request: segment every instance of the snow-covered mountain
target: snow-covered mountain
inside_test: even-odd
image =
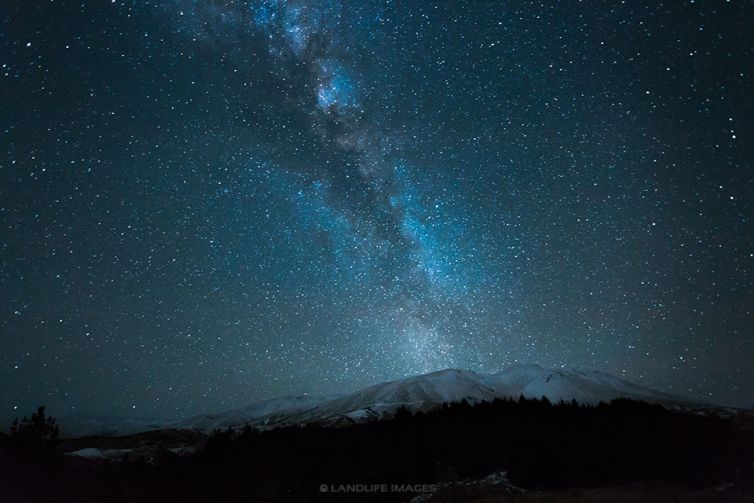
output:
[[[205,414],[170,423],[166,426],[177,429],[196,429],[204,431],[211,431],[219,428],[236,427],[248,424],[259,425],[262,418],[268,421],[272,421],[276,418],[284,418],[302,411],[311,409],[327,400],[305,396],[297,397],[285,396],[253,403],[248,406],[218,414]]]
[[[602,372],[568,370],[550,370],[534,365],[512,367],[496,374],[486,374],[470,371],[450,369],[379,384],[349,394],[323,399],[309,399],[298,402],[296,409],[284,409],[268,415],[260,415],[253,418],[244,413],[248,408],[226,413],[208,425],[204,415],[181,422],[183,427],[221,428],[234,427],[249,423],[261,428],[313,423],[334,425],[379,418],[393,413],[403,405],[414,411],[425,411],[439,407],[444,403],[459,402],[464,399],[472,403],[508,397],[548,398],[553,401],[576,399],[580,403],[596,404],[601,401],[607,402],[620,397],[640,399],[675,407],[694,405],[692,401],[670,395],[637,385]]]
[[[247,424],[262,428],[307,424],[342,425],[389,416],[403,405],[414,411],[425,411],[439,407],[444,403],[459,402],[464,399],[472,403],[508,397],[547,398],[553,402],[574,399],[581,403],[594,404],[624,397],[659,403],[667,407],[693,409],[704,405],[695,401],[659,392],[599,371],[547,369],[534,365],[516,365],[497,373],[489,374],[463,370],[449,369],[378,384],[352,393],[320,398],[304,397],[283,397],[254,403],[248,406],[218,414],[205,414],[178,421],[128,421],[63,418],[59,421],[63,436],[78,436],[98,434],[121,435],[157,429],[191,429],[209,432],[215,429],[241,427]]]

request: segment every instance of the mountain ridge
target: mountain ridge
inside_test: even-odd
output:
[[[713,406],[691,399],[661,392],[600,371],[577,369],[548,369],[532,364],[516,364],[494,373],[486,373],[453,368],[439,370],[375,384],[353,392],[319,397],[305,396],[285,396],[254,402],[246,406],[218,413],[205,413],[178,420],[135,420],[89,416],[72,416],[60,418],[61,435],[68,438],[96,435],[117,436],[162,429],[189,430],[209,432],[215,429],[236,428],[249,424],[260,429],[309,424],[336,426],[389,417],[400,407],[406,407],[414,412],[431,410],[444,404],[464,400],[472,404],[502,398],[547,398],[553,402],[574,400],[586,404],[608,402],[617,398],[628,398],[658,403],[668,408],[689,410]]]

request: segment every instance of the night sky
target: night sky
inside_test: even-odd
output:
[[[370,1],[0,0],[0,418],[23,415],[44,402],[53,415],[92,414],[169,418],[232,408],[277,395],[340,393],[382,381],[449,367],[494,372],[517,362],[603,370],[648,386],[717,403],[739,405],[754,401],[754,4],[745,1],[602,2]]]

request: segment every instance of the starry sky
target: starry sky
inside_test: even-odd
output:
[[[243,406],[255,400],[288,394],[347,392],[377,382],[449,367],[494,372],[516,362],[603,370],[658,389],[734,406],[754,402],[754,39],[754,4],[744,1],[594,2],[251,0],[33,0],[0,2],[0,418],[12,417],[45,402],[53,415],[92,414],[168,418]]]

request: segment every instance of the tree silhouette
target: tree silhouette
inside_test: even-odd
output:
[[[396,410],[394,414],[394,418],[397,420],[406,420],[411,418],[413,414],[412,413],[410,409],[404,405],[402,405]]]
[[[19,422],[17,417],[13,422],[10,429],[11,441],[11,446],[16,449],[19,453],[35,458],[52,458],[57,453],[59,429],[54,418],[46,416],[45,411],[45,406],[39,406],[36,412],[32,414],[30,419],[25,417]]]

